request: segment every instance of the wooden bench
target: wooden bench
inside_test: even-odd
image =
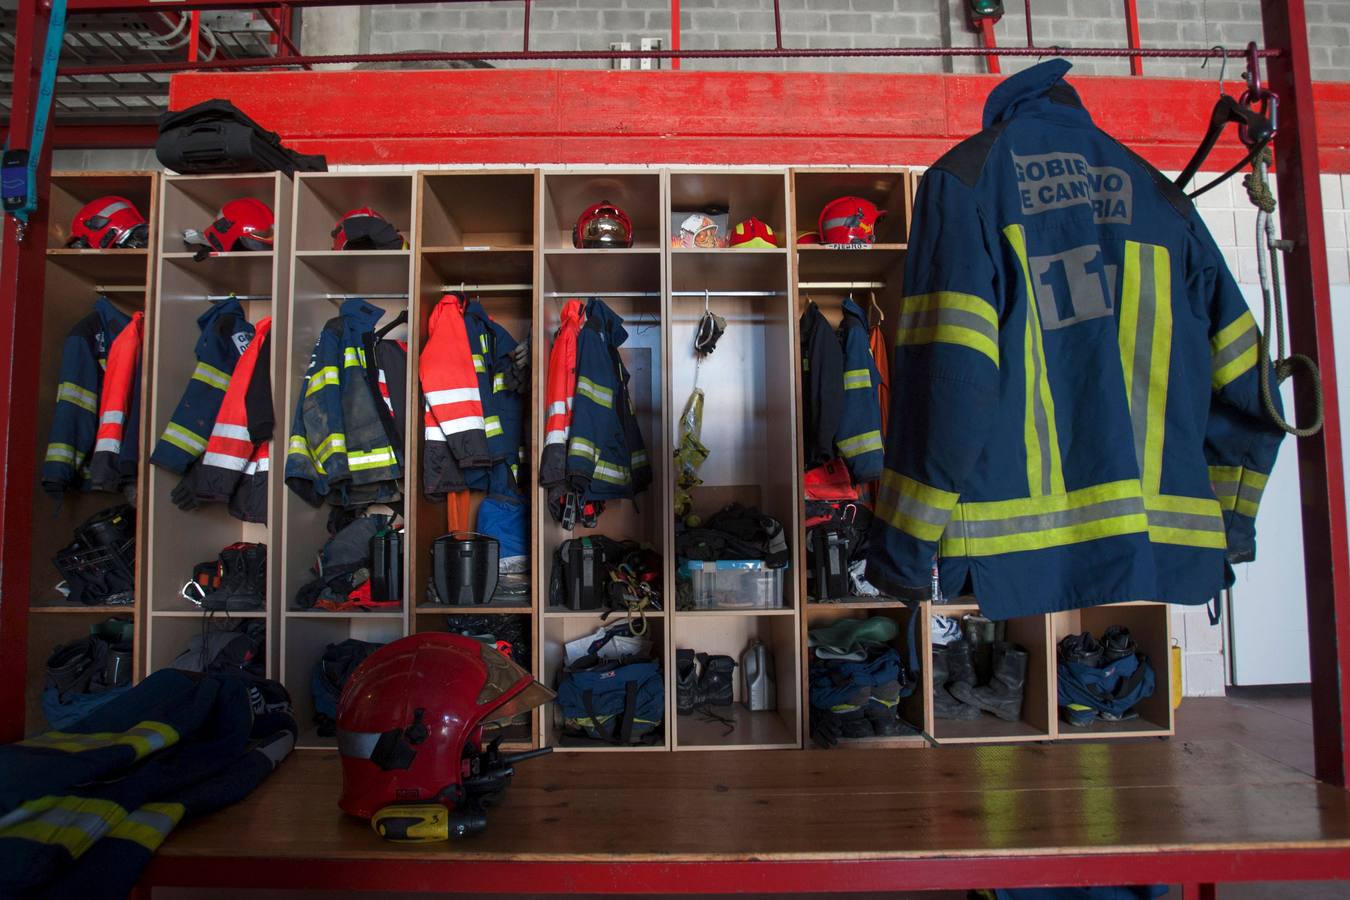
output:
[[[297,752],[247,801],[176,831],[147,871],[143,886],[201,886],[524,893],[881,891],[1082,884],[1187,883],[1189,896],[1211,896],[1210,884],[1228,881],[1350,879],[1350,795],[1234,745],[1172,741],[1124,744],[1033,745],[852,752],[751,752],[654,754],[559,754],[522,764],[502,805],[490,811],[488,833],[465,841],[412,846],[385,843],[363,823],[339,813],[340,765],[333,752]]]

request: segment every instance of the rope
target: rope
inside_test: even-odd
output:
[[[1324,405],[1322,379],[1316,363],[1305,354],[1285,355],[1284,313],[1279,266],[1280,247],[1275,235],[1273,215],[1276,208],[1276,201],[1268,180],[1268,168],[1274,156],[1267,147],[1256,157],[1252,173],[1243,178],[1249,201],[1257,208],[1256,233],[1259,278],[1263,301],[1264,326],[1258,348],[1258,363],[1262,403],[1271,420],[1282,430],[1298,437],[1309,437],[1320,432],[1324,423]],[[1277,386],[1293,376],[1300,367],[1310,377],[1315,409],[1313,423],[1304,427],[1297,427],[1286,420],[1275,405],[1270,375],[1272,369],[1270,352],[1272,312],[1275,321],[1276,355],[1273,366]]]

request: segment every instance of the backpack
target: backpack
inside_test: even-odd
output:
[[[303,155],[283,146],[278,134],[266,130],[227,100],[216,99],[199,103],[185,110],[165,112],[159,119],[159,136],[156,143],[156,157],[167,169],[183,174],[202,174],[280,171],[290,177],[297,171],[327,171],[326,161],[323,155]]]
[[[384,644],[347,639],[339,643],[329,644],[320,659],[316,661],[311,672],[311,692],[315,711],[314,718],[320,736],[328,737],[336,734],[336,719],[340,697],[345,685],[359,665]]]
[[[559,681],[556,701],[561,711],[565,732],[617,745],[627,745],[657,742],[663,719],[665,701],[664,676],[656,660],[602,660],[587,668],[564,668]]]
[[[1062,661],[1058,663],[1058,702],[1060,706],[1081,705],[1116,718],[1121,717],[1141,701],[1153,695],[1156,685],[1155,672],[1146,655],[1136,653],[1099,668],[1078,663]]]

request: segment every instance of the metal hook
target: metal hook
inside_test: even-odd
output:
[[[1226,66],[1228,58],[1226,48],[1222,45],[1216,45],[1210,48],[1211,52],[1218,51],[1221,55],[1221,67],[1219,77],[1220,96],[1226,94],[1225,81]],[[1213,57],[1208,55],[1202,62],[1201,67],[1203,70]]]
[[[710,293],[709,289],[705,288],[704,295],[704,302],[705,300],[704,308],[705,314],[710,313]]]

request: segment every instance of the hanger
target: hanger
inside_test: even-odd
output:
[[[1184,189],[1208,157],[1228,124],[1237,122],[1240,139],[1250,152],[1244,159],[1213,181],[1188,195],[1193,199],[1223,182],[1251,163],[1270,141],[1277,131],[1278,96],[1261,84],[1256,44],[1252,42],[1247,47],[1247,70],[1242,77],[1248,86],[1240,98],[1234,98],[1224,90],[1224,66],[1220,73],[1220,96],[1212,111],[1208,127],[1197,150],[1175,181],[1176,187]]]
[[[874,291],[869,291],[869,298],[868,321],[869,329],[878,327],[885,319],[885,315],[883,310],[878,304],[876,300]],[[875,321],[872,319],[875,314]]]

